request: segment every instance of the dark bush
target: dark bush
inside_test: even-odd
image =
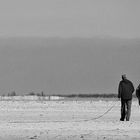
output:
[[[8,96],[16,96],[16,92],[14,91],[10,92],[12,93],[8,93]]]

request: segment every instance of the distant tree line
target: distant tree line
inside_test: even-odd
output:
[[[29,96],[45,96],[45,95],[43,91],[40,93],[31,92],[25,95]]]
[[[89,94],[73,94],[63,95],[59,94],[55,96],[59,96],[62,97],[75,98],[73,97],[77,98],[75,97],[84,98],[117,98],[118,95],[114,93],[108,93],[104,94],[106,93],[102,94],[98,94],[100,93],[92,94],[93,93]],[[136,96],[134,93],[133,95],[134,99]]]
[[[98,94],[94,94],[90,93],[92,94],[74,94],[62,95],[58,95],[56,96],[64,97],[75,98],[73,97],[86,98],[92,98],[90,97],[95,98],[116,98],[117,96],[117,94],[100,94],[96,93]]]
[[[57,96],[62,97],[73,98],[77,98],[75,97],[79,98],[77,97],[82,98],[117,98],[117,94],[113,93],[107,94],[108,93],[101,94],[97,93],[95,94],[91,93],[87,94],[88,93],[84,94],[79,94],[81,93],[77,94],[60,94],[48,95],[44,94],[43,90],[41,93],[37,93],[33,92],[27,93],[26,96],[41,96],[39,97],[46,96]],[[13,91],[9,93],[8,94],[7,96],[14,96],[18,96],[15,91]],[[134,95],[133,93],[133,97],[136,97],[135,93]],[[6,95],[3,94],[2,96],[6,96]]]
[[[45,96],[44,92],[43,91],[40,93],[31,92],[27,94],[25,95],[27,96]],[[9,96],[18,96],[18,94],[14,91],[10,92],[6,95]],[[2,96],[6,96],[4,93]]]
[[[13,92],[8,93],[8,96],[16,96],[16,92],[15,91],[11,91]]]

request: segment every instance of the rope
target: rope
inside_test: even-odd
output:
[[[107,114],[115,107],[116,103],[116,101],[109,109],[102,114],[96,117],[89,119],[80,120],[70,121],[73,122],[86,122],[96,120],[100,118],[101,118]],[[61,120],[59,121],[55,120],[57,121],[29,121],[23,122],[25,121],[20,121],[8,122],[11,123],[39,123],[52,122],[70,122],[68,121]]]
[[[101,118],[107,114],[115,107],[116,103],[113,104],[115,105],[113,105],[106,111],[102,114],[96,117],[90,119],[86,119],[82,121],[87,121],[96,120],[100,118]]]

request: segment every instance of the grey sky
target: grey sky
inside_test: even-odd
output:
[[[18,94],[22,94],[32,92],[30,91],[39,92],[44,91],[45,94],[59,94],[64,93],[62,94],[83,93],[117,93],[119,81],[121,80],[121,74],[126,74],[128,78],[133,81],[136,88],[140,82],[140,62],[139,64],[140,56],[139,54],[140,50],[140,39],[127,39],[129,40],[121,39],[58,39],[50,38],[52,39],[40,38],[11,38],[9,39],[0,39],[0,94],[7,94],[7,93],[15,90]]]
[[[138,85],[140,77],[140,68],[139,64],[140,56],[139,54],[140,50],[140,20],[139,16],[140,10],[140,0],[0,0],[0,81],[0,94],[15,90],[20,93],[43,90],[45,92],[52,93],[91,92],[106,93],[117,92],[118,80],[119,82],[121,74],[126,73],[131,80],[134,81],[136,87]],[[119,38],[130,38],[125,40]],[[12,38],[6,38],[8,37],[14,37]]]
[[[140,20],[139,16],[140,10],[140,0],[0,0],[0,36],[37,36],[54,37],[58,36],[59,37],[85,37],[104,36],[108,36],[128,38],[140,38]]]

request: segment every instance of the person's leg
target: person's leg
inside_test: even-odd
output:
[[[131,108],[132,100],[127,100],[126,102],[127,108],[126,117],[126,121],[129,121],[130,119],[131,112]]]
[[[125,109],[125,100],[121,100],[121,116],[120,121],[124,121],[126,112]]]

